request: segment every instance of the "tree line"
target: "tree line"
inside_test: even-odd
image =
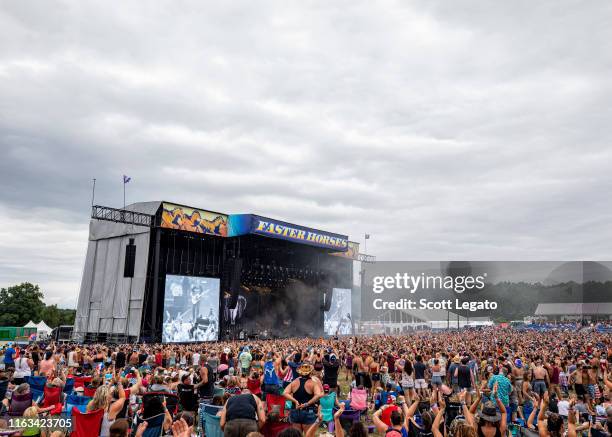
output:
[[[0,326],[25,326],[30,320],[38,324],[42,319],[52,328],[62,325],[73,325],[75,320],[76,310],[58,308],[57,305],[46,305],[43,300],[44,296],[38,285],[27,282],[0,289]]]

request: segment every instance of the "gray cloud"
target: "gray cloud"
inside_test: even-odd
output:
[[[125,2],[119,9],[95,2],[20,2],[4,3],[0,9],[0,226],[0,286],[27,280],[40,282],[50,301],[69,306],[75,303],[85,251],[91,179],[97,178],[97,203],[119,206],[122,202],[121,174],[129,174],[128,201],[164,199],[224,212],[253,212],[349,235],[359,242],[365,232],[373,234],[367,249],[382,259],[608,259],[612,208],[604,197],[610,190],[612,95],[611,4],[607,2],[460,2],[312,2],[302,5],[262,2],[248,6],[237,1],[203,5],[199,2]]]

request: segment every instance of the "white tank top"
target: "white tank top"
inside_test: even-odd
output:
[[[13,376],[17,378],[22,378],[27,376],[31,376],[31,370],[29,366],[27,358],[19,357],[19,358],[15,360],[15,370]]]

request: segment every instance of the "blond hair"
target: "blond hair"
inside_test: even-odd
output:
[[[100,409],[104,409],[107,407],[109,395],[109,386],[103,385],[97,388],[93,398],[88,407],[88,410],[93,411]]]
[[[31,406],[26,409],[23,414],[24,417],[31,418],[38,417],[39,412],[38,411],[38,407],[34,406]]]

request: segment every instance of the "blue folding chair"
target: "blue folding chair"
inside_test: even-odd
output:
[[[208,413],[204,411],[203,413],[204,419],[204,428],[206,437],[223,437],[223,432],[220,426],[220,416],[213,415]]]
[[[132,432],[135,434],[138,427],[143,421],[147,421],[147,427],[143,434],[143,437],[158,437],[162,436],[163,432],[163,425],[165,418],[165,412],[157,415],[150,418],[142,418],[139,413],[136,415]]]
[[[47,378],[44,376],[28,376],[30,377],[25,377],[25,381],[29,384],[32,395],[34,401],[38,402],[42,397],[44,393],[44,388],[47,382]]]
[[[68,394],[72,394],[74,390],[74,379],[72,378],[68,378],[67,380],[66,378],[65,384],[63,390],[64,393]]]
[[[82,413],[85,413],[87,408],[88,403],[90,402],[92,398],[78,395],[76,394],[70,394],[66,397],[64,414],[68,416],[72,415],[72,408],[74,407]]]

